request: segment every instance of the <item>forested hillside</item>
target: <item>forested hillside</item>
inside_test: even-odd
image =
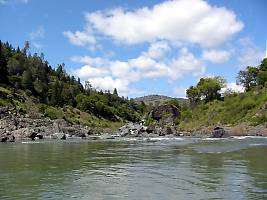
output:
[[[212,127],[220,125],[226,125],[231,126],[241,124],[245,124],[251,126],[255,126],[267,123],[267,60],[265,57],[259,66],[249,66],[244,70],[240,71],[237,76],[237,83],[243,86],[246,92],[239,93],[229,90],[223,93],[220,91],[225,85],[225,81],[222,77],[206,78],[201,78],[196,86],[191,86],[187,91],[187,96],[190,102],[190,106],[186,106],[182,108],[181,117],[178,127],[181,129],[190,130],[199,130],[210,126]]]
[[[116,89],[111,93],[110,91],[96,91],[88,82],[85,88],[81,83],[80,80],[66,73],[64,69],[65,67],[64,63],[54,67],[50,66],[48,61],[45,60],[43,54],[39,55],[30,53],[30,44],[26,42],[24,48],[15,48],[7,42],[6,43],[0,42],[0,106],[13,106],[18,108],[22,112],[33,117],[43,116],[53,118],[64,118],[74,123],[80,123],[97,126],[102,126],[101,121],[111,121],[115,122],[130,121],[137,121],[145,110],[144,105],[138,105],[133,101],[119,96]]]
[[[176,127],[180,130],[187,130],[192,131],[220,125],[227,125],[231,126],[243,123],[253,126],[266,123],[267,119],[267,59],[265,58],[259,66],[248,66],[245,70],[241,70],[237,75],[237,83],[241,85],[245,88],[245,92],[241,93],[237,93],[229,90],[223,93],[220,90],[225,87],[226,81],[223,77],[219,76],[215,77],[201,78],[197,84],[188,88],[186,92],[188,100],[171,99],[164,96],[156,95],[129,100],[119,96],[115,88],[113,92],[107,91],[97,91],[87,82],[84,88],[79,79],[66,73],[64,63],[54,67],[50,66],[48,62],[44,59],[44,55],[31,54],[29,50],[30,46],[27,41],[23,48],[15,48],[7,42],[3,44],[0,40],[0,106],[7,106],[16,108],[19,112],[32,118],[48,117],[51,119],[64,119],[69,122],[92,126],[93,127],[111,127],[111,123],[120,125],[128,121],[139,121],[143,116],[147,116],[147,123],[156,122],[149,118],[149,112],[160,104],[171,104],[179,108],[180,112],[179,120],[176,121]],[[160,101],[155,105],[151,104],[155,101]]]

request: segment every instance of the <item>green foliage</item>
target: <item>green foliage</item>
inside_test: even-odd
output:
[[[186,90],[186,95],[188,98],[190,102],[190,104],[194,106],[200,101],[201,97],[199,89],[196,87],[192,86]]]
[[[45,109],[41,109],[43,114],[53,119],[63,117],[62,108],[67,106],[76,107],[91,115],[113,121],[122,121],[127,120],[136,121],[140,119],[139,112],[145,112],[145,105],[140,106],[130,99],[130,101],[118,96],[117,88],[115,88],[112,94],[108,91],[103,92],[103,91],[98,92],[91,86],[89,82],[86,83],[86,91],[83,87],[79,78],[76,81],[75,77],[68,75],[65,71],[65,63],[58,65],[56,69],[53,69],[44,58],[43,54],[39,55],[35,53],[32,57],[29,51],[30,47],[30,42],[25,42],[25,46],[20,51],[20,48],[14,48],[8,43],[4,43],[0,42],[0,82],[16,89],[17,90],[23,90],[25,95],[35,99],[34,101],[47,106]],[[98,124],[90,123],[92,125],[98,126],[99,124],[104,125],[100,120]],[[76,119],[77,122],[87,122],[87,120],[82,120]],[[71,116],[71,121],[75,121]]]
[[[164,103],[166,104],[176,106],[178,108],[180,108],[181,107],[179,101],[175,99],[172,99],[168,100]]]
[[[212,101],[216,99],[220,99],[221,98],[221,94],[219,92],[224,86],[225,85],[225,81],[222,77],[218,76],[217,77],[211,78],[201,78],[197,85],[197,87],[199,90],[200,94],[205,101],[208,102]]]
[[[62,119],[64,115],[61,109],[59,108],[57,108],[49,106],[47,107],[46,107],[44,111],[44,115],[45,117],[49,117],[51,119]]]
[[[0,83],[8,83],[8,77],[7,64],[7,60],[3,53],[2,43],[0,39]]]
[[[261,64],[257,67],[256,67],[249,66],[244,70],[239,71],[237,78],[237,83],[241,85],[245,88],[246,91],[249,91],[257,86],[260,87],[265,87],[267,83],[267,58],[266,58],[262,60]]]
[[[253,90],[244,93],[238,94],[230,94],[224,97],[223,101],[216,100],[208,103],[203,102],[199,103],[196,107],[183,107],[181,113],[181,117],[179,127],[180,129],[191,130],[195,130],[209,126],[216,126],[219,124],[234,125],[243,122],[253,125],[261,124],[262,123],[267,122],[267,112],[264,106],[267,101],[267,88],[262,89],[257,91]]]
[[[221,97],[220,90],[224,87],[225,83],[225,81],[222,77],[218,76],[217,76],[213,78],[201,78],[197,85],[195,86],[191,86],[190,88],[186,90],[186,94],[191,104],[191,105],[195,106],[201,99],[201,98],[206,102],[210,102],[217,99],[217,100],[221,99]]]
[[[147,117],[145,120],[145,121],[144,125],[147,126],[157,123],[157,121],[151,117]]]
[[[22,87],[25,89],[29,89],[27,90],[33,91],[33,81],[32,74],[30,70],[27,70],[23,72],[22,77]]]
[[[243,70],[239,71],[237,78],[237,83],[241,85],[248,91],[252,88],[257,85],[257,79],[259,72],[258,68],[249,66],[245,69],[247,70]]]

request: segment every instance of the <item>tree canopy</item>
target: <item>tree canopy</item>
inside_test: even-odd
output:
[[[36,54],[31,55],[30,50],[30,43],[26,41],[22,51],[18,46],[15,50],[8,42],[4,43],[0,42],[0,84],[5,84],[18,90],[23,90],[27,92],[27,94],[32,95],[41,103],[57,107],[72,106],[92,114],[100,118],[106,118],[112,120],[121,120],[119,119],[135,121],[139,119],[140,117],[138,113],[145,109],[144,105],[140,106],[133,101],[124,98],[119,96],[116,87],[112,94],[108,91],[96,91],[88,81],[85,84],[85,89],[82,85],[80,79],[70,75],[66,73],[64,63],[60,64],[55,68],[49,65],[48,61],[44,60],[44,54],[39,55],[35,53]]]
[[[220,77],[221,76],[217,76],[215,77],[201,78],[197,84],[196,86],[192,86],[188,89],[186,90],[186,94],[191,104],[195,105],[198,102],[202,99],[203,100],[206,102],[208,102],[212,101],[216,99],[221,99],[221,95],[220,90],[225,86],[225,82],[224,78]]]

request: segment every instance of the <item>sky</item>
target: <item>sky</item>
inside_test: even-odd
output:
[[[132,0],[44,0],[0,0],[0,40],[9,42],[14,46],[23,46],[25,41],[29,41],[31,46],[30,53],[43,53],[52,67],[56,68],[58,64],[65,63],[65,70],[70,74],[80,78],[83,83],[88,80],[95,88],[112,91],[116,87],[120,96],[137,97],[152,94],[158,94],[176,97],[185,97],[185,92],[187,88],[197,83],[201,77],[223,76],[227,81],[227,87],[236,91],[242,91],[242,87],[235,84],[238,71],[243,69],[247,66],[257,66],[266,55],[267,23],[267,0],[167,0],[169,1],[155,0],[138,1]]]

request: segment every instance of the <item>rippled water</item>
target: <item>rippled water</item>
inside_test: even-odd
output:
[[[244,138],[224,139],[218,140],[186,138],[144,140],[79,141],[46,141],[31,143],[0,144],[0,199],[94,199],[98,200],[126,199],[143,200],[205,199],[267,199],[267,138]]]

